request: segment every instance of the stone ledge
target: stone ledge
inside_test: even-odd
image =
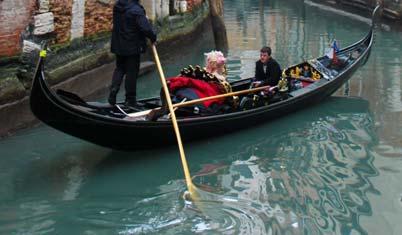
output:
[[[36,123],[37,123],[36,119],[33,115],[30,110],[29,102],[29,98],[26,97],[22,99],[15,102],[0,106],[0,137],[5,137],[10,135],[17,130],[31,126]]]
[[[0,105],[10,102],[16,99],[20,99],[24,97],[26,95],[26,91],[24,87],[17,77],[13,76],[14,77],[9,77],[1,80],[0,83]]]
[[[115,63],[109,63],[96,68],[86,72],[82,73],[58,84],[51,87],[55,89],[60,89],[67,90],[74,93],[80,94],[81,97],[84,98],[90,97],[95,94],[106,90],[110,84],[113,72],[115,67]],[[146,62],[141,62],[140,67],[139,75],[142,75],[151,71],[155,68],[155,63],[150,61],[144,61]],[[102,74],[105,76],[95,76],[98,74]]]
[[[115,63],[109,63],[75,76],[52,87],[52,89],[61,89],[80,94],[80,97],[87,98],[107,89],[110,83]],[[39,122],[30,111],[29,102],[29,96],[22,99],[8,104],[0,105],[0,137],[5,137],[10,135],[17,130],[31,126]],[[140,75],[152,71],[155,67],[155,63],[148,61],[140,63]],[[93,76],[99,73],[106,75],[104,76]]]
[[[100,52],[82,57],[79,58],[71,62],[56,68],[53,70],[48,72],[47,76],[50,84],[55,84],[61,82],[78,74],[91,70],[100,66],[106,63],[110,63],[114,58],[113,54],[103,51],[105,52]]]

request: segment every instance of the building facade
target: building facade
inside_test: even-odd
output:
[[[17,56],[24,51],[29,51],[32,46],[31,41],[39,41],[42,39],[52,39],[57,44],[67,43],[72,40],[97,34],[110,31],[112,26],[112,11],[115,0],[0,0],[0,58],[11,57]],[[147,12],[148,17],[154,21],[162,19],[168,16],[191,10],[201,4],[204,0],[147,0],[142,2]]]

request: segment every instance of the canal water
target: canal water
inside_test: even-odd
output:
[[[401,68],[402,52],[402,33],[391,31],[385,26],[378,29],[375,44],[367,64],[356,72],[349,82],[333,96],[319,104],[255,127],[225,136],[184,144],[192,176],[199,195],[193,200],[185,199],[186,186],[177,147],[128,152],[115,151],[90,144],[42,125],[19,133],[0,142],[0,234],[170,234],[402,234],[402,228],[402,95]],[[254,62],[258,59],[260,46],[267,45],[272,46],[274,58],[284,67],[322,54],[335,37],[342,47],[359,40],[367,33],[369,26],[364,19],[295,0],[226,0],[225,5],[225,20],[229,39],[228,64],[230,80],[253,76]],[[213,49],[212,34],[208,32],[191,46],[183,49],[180,56],[163,56],[163,65],[167,76],[173,76],[184,66],[203,63],[203,53]],[[139,81],[139,96],[145,97],[159,94],[159,81],[155,72],[141,77]],[[132,141],[142,137],[133,135]],[[98,99],[106,100],[106,95]]]

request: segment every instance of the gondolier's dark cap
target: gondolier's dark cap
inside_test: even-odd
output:
[[[118,4],[116,3],[128,4],[132,2],[137,2],[137,3],[141,0],[116,0],[115,3]]]
[[[114,7],[114,11],[121,13],[128,11],[133,15],[145,15],[145,11],[143,7],[139,4],[139,0],[117,0]]]

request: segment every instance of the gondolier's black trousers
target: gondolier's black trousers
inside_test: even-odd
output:
[[[110,92],[110,97],[116,97],[122,83],[124,76],[126,76],[125,83],[126,97],[126,101],[130,104],[136,104],[136,88],[137,80],[139,72],[140,64],[140,54],[137,55],[123,56],[116,55],[116,67],[113,74],[111,87]]]

